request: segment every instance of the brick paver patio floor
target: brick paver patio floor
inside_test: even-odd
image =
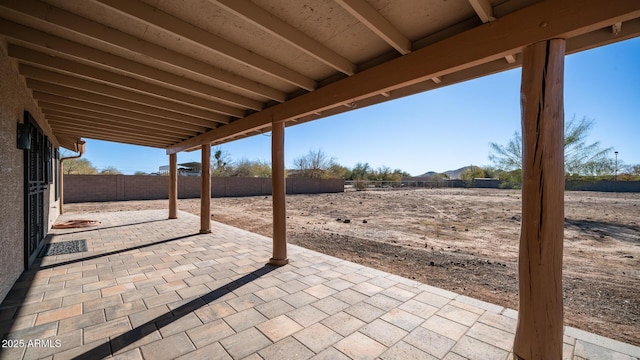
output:
[[[292,245],[289,249],[290,264],[279,268],[265,265],[271,254],[271,239],[218,223],[212,223],[213,234],[198,234],[199,218],[181,211],[177,220],[166,220],[167,210],[64,215],[58,221],[81,218],[101,221],[98,227],[52,231],[50,242],[86,240],[88,252],[44,257],[19,279],[0,307],[1,359],[94,359],[108,357],[123,359],[402,359],[510,359],[517,315],[515,311]],[[640,359],[640,348],[572,328],[566,327],[564,341],[564,359]]]

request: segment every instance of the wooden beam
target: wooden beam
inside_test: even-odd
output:
[[[273,217],[273,255],[268,262],[273,265],[280,266],[288,264],[287,251],[286,218],[286,186],[284,156],[284,134],[285,126],[284,122],[272,123],[272,133],[271,137],[272,143],[272,195]]]
[[[201,224],[200,233],[211,233],[211,144],[203,144],[201,147],[201,214],[200,212]]]
[[[173,127],[147,122],[137,121],[134,119],[128,118],[81,109],[41,101],[37,103],[44,115],[49,114],[63,116],[78,121],[83,121],[89,123],[99,124],[102,123],[121,126],[121,127],[131,129],[139,128],[141,129],[152,130],[159,133],[175,135],[181,136],[186,138],[197,135],[197,132],[180,129]]]
[[[195,43],[205,47],[231,60],[243,64],[270,76],[307,90],[311,91],[315,89],[316,85],[315,81],[295,71],[213,34],[206,31],[163,11],[142,2],[126,0],[96,0],[128,16],[133,17],[162,30],[171,32]]]
[[[480,19],[484,23],[495,20],[492,7],[488,0],[469,0],[469,2]]]
[[[505,56],[505,61],[506,59],[507,63],[512,64],[516,63],[517,60],[516,59],[515,55],[509,55]]]
[[[216,122],[207,120],[202,118],[183,113],[121,99],[87,92],[80,90],[32,79],[26,79],[27,86],[32,90],[70,98],[82,100],[99,104],[157,116],[162,117],[186,124],[201,126],[211,129],[217,127]]]
[[[312,56],[323,63],[347,75],[353,75],[357,67],[348,60],[322,44],[308,36],[296,28],[290,25],[248,0],[214,0],[218,5],[271,34],[286,42],[300,50]]]
[[[21,64],[20,71],[23,76],[59,83],[84,89],[95,89],[99,92],[105,92],[114,87],[102,84],[102,82],[119,85],[117,89],[133,100],[151,104],[157,103],[168,109],[182,112],[207,119],[211,119],[221,123],[229,123],[227,116],[244,117],[244,110],[217,103],[213,101],[155,85],[139,80],[74,62],[10,44],[9,49],[9,56],[28,63],[40,65],[37,67]],[[58,72],[42,69],[41,67],[63,71],[75,75],[73,76],[65,75]],[[101,82],[99,83],[78,78],[77,75]],[[144,95],[138,92],[152,94],[157,96]]]
[[[606,27],[614,23],[640,17],[640,1],[624,0],[613,2],[605,0],[558,0],[540,2],[506,16],[488,26],[480,26],[450,37],[403,56],[287,101],[190,139],[167,149],[168,153],[177,152],[197,147],[204,143],[221,142],[230,137],[266,127],[273,121],[284,121],[309,115],[333,108],[337,104],[369,98],[381,93],[419,84],[434,77],[470,69],[483,64],[502,59],[509,54],[519,53],[525,46],[545,39],[572,37]],[[505,32],[521,35],[504,37]],[[577,13],[576,8],[582,9]]]
[[[565,43],[564,39],[554,39],[530,45],[524,49],[521,94],[523,145],[522,219],[518,267],[519,281],[519,311],[514,346],[514,356],[518,359],[561,359],[563,351],[563,310],[562,265],[564,226],[564,118],[563,95]]]
[[[612,25],[612,32],[614,35],[618,35],[621,31],[622,27],[622,22],[619,22]]]
[[[52,53],[57,56],[70,56],[81,62],[88,62],[112,69],[116,69],[137,78],[154,81],[162,86],[185,90],[201,96],[205,96],[234,107],[247,108],[254,110],[262,110],[261,102],[206,84],[180,76],[109,53],[18,24],[0,18],[0,33],[12,39],[38,46],[40,51]]]
[[[431,80],[436,84],[440,84],[442,81],[442,77],[440,76],[436,76],[438,77],[433,77]]]
[[[169,206],[169,219],[177,219],[178,187],[177,161],[177,154],[170,154],[169,157]]]
[[[248,79],[229,73],[204,62],[194,59],[179,52],[168,49],[96,22],[36,0],[20,0],[18,1],[3,1],[0,6],[71,31],[83,36],[92,38],[125,49],[134,53],[142,54],[150,58],[170,65],[220,82],[242,91],[247,91],[277,101],[282,102],[286,99],[286,95],[280,91]]]
[[[375,9],[364,0],[336,0],[336,2],[378,36],[399,52],[404,55],[411,52],[411,42],[392,24]]]
[[[41,107],[46,108],[57,109],[57,106],[62,106],[66,108],[75,108],[81,111],[84,110],[96,113],[108,114],[126,118],[131,121],[162,125],[173,128],[179,131],[194,131],[200,133],[204,133],[207,128],[196,125],[187,124],[169,119],[138,112],[131,111],[81,100],[73,99],[37,91],[33,91],[33,96]]]

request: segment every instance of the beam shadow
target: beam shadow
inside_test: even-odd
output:
[[[565,227],[574,227],[583,232],[601,235],[610,237],[614,239],[637,244],[640,244],[640,226],[636,225],[631,225],[614,222],[575,219],[565,218]]]
[[[114,255],[129,251],[150,247],[156,245],[163,244],[174,241],[180,240],[199,235],[202,235],[199,233],[193,233],[195,234],[190,234],[172,238],[154,242],[139,245],[135,246],[94,255],[62,262],[43,266],[37,268],[36,271],[49,269],[55,267],[67,265],[79,262],[91,260],[107,256]]]
[[[117,225],[103,227],[97,226],[90,229],[85,228],[81,228],[81,230],[75,231],[63,231],[66,229],[55,229],[59,233],[53,233],[54,236],[58,235],[77,234],[87,232],[91,232],[101,230],[117,228],[145,224],[149,223],[166,221],[170,219],[159,219],[157,220],[151,220],[134,223]]]
[[[279,268],[273,265],[265,264],[264,266],[208,293],[192,300],[133,329],[91,349],[73,358],[75,360],[91,360],[105,357],[114,354],[150,334],[174,322],[196,310],[205,306],[241,287]]]

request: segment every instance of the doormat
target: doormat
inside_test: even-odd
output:
[[[98,221],[92,220],[78,219],[76,220],[69,220],[61,222],[56,223],[51,227],[54,229],[61,229],[78,228],[91,227],[99,225],[101,223]]]
[[[73,241],[68,241],[52,243],[46,244],[41,252],[39,257],[50,256],[83,252],[87,251],[86,240],[71,240]]]

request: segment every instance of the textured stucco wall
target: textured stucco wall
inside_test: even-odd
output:
[[[23,150],[17,149],[17,123],[23,121],[23,113],[26,109],[34,116],[45,133],[56,147],[58,142],[52,137],[47,124],[42,121],[43,118],[25,85],[24,80],[18,74],[16,64],[8,58],[4,40],[0,38],[0,301],[3,300],[15,281],[24,270],[24,200],[23,179],[24,175],[23,158]],[[49,193],[45,193],[45,216],[50,226],[57,216],[57,203]],[[50,211],[49,206],[56,208]]]

